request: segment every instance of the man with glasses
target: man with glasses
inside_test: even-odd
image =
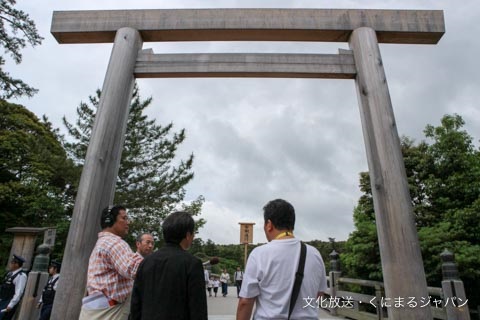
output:
[[[129,246],[122,238],[128,234],[129,228],[129,222],[125,206],[116,206],[106,208],[102,211],[101,218],[101,226],[102,230],[98,235],[98,240],[91,254],[89,261],[87,283],[87,291],[88,295],[82,300],[82,307],[79,320],[112,319],[117,320],[127,320],[129,315],[130,299],[133,283],[139,264],[143,261],[143,257],[138,253],[134,253]]]

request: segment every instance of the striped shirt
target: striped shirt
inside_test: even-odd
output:
[[[87,290],[89,295],[97,292],[102,292],[109,299],[114,300],[120,303],[124,302],[132,291],[134,279],[136,273],[139,265],[143,259],[138,253],[134,253],[129,246],[121,237],[109,232],[99,232],[98,239],[89,260],[87,284]]]

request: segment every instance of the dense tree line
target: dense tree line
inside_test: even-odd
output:
[[[54,227],[58,229],[54,254],[56,258],[61,258],[68,233],[77,188],[100,95],[99,90],[95,96],[90,96],[89,103],[81,103],[77,110],[78,120],[72,124],[65,119],[67,130],[71,137],[67,139],[59,134],[59,130],[53,128],[46,118],[40,120],[23,106],[12,104],[0,99],[0,230],[0,254],[2,261],[7,258],[11,245],[12,235],[2,232],[8,227]],[[184,129],[173,133],[173,124],[162,126],[145,116],[145,110],[151,103],[151,98],[142,100],[136,87],[130,109],[124,147],[116,186],[115,203],[122,203],[128,208],[132,221],[131,228],[132,232],[127,240],[134,246],[134,236],[141,232],[150,232],[160,239],[160,223],[169,212],[179,209],[191,212],[196,216],[200,215],[204,199],[201,195],[191,202],[184,202],[186,184],[193,178],[193,154],[185,160],[177,160],[176,150],[186,137]],[[197,217],[197,229],[203,225],[203,219]]]
[[[200,196],[190,203],[184,203],[185,193],[185,187],[193,178],[193,154],[183,161],[176,158],[177,147],[186,139],[185,128],[174,133],[172,122],[165,126],[157,124],[155,119],[149,119],[145,112],[152,102],[152,98],[142,99],[137,86],[135,86],[127,123],[127,128],[119,172],[117,177],[114,203],[121,203],[127,205],[131,222],[131,230],[135,230],[130,236],[131,240],[137,233],[150,232],[159,240],[159,227],[165,216],[169,213],[177,209],[187,210],[197,216],[201,211],[204,199]],[[70,156],[78,164],[82,167],[85,158],[95,116],[99,103],[101,93],[98,89],[95,95],[89,97],[88,103],[82,102],[77,108],[77,120],[72,124],[64,117],[64,124],[71,139],[64,144]],[[197,228],[203,226],[204,222],[201,218],[196,221]]]
[[[13,226],[57,227],[57,254],[62,254],[70,222],[76,189],[87,148],[101,92],[97,90],[96,95],[89,97],[89,103],[81,103],[77,110],[78,119],[73,123],[63,120],[69,136],[66,140],[45,118],[40,120],[23,106],[11,104],[4,100],[24,96],[31,96],[39,91],[20,80],[14,78],[4,70],[5,58],[0,54],[0,225],[0,260],[8,254],[12,237],[2,231]],[[200,214],[204,200],[201,195],[189,203],[185,203],[185,186],[193,177],[193,154],[183,161],[176,158],[176,150],[186,137],[184,129],[174,133],[172,123],[165,126],[159,125],[145,115],[144,111],[152,102],[151,97],[142,101],[136,86],[130,109],[123,153],[116,186],[115,203],[126,204],[133,219],[132,230],[138,232],[152,232],[159,239],[159,226],[166,214],[176,209],[187,210],[195,215]],[[33,47],[41,44],[43,39],[39,34],[34,21],[23,11],[15,8],[16,0],[0,0],[0,45],[16,64],[22,61],[21,51],[28,44]],[[197,219],[197,229],[203,225],[203,219]],[[134,233],[129,240],[133,242]]]
[[[205,262],[214,257],[218,257],[220,262],[217,265],[211,266],[211,272],[219,275],[223,269],[226,269],[232,276],[238,266],[243,270],[245,269],[244,259],[245,249],[243,244],[215,244],[211,239],[203,240],[197,237],[193,242],[190,252]],[[323,258],[327,272],[330,271],[330,255],[334,249],[338,252],[343,252],[345,244],[344,241],[335,242],[332,248],[332,243],[328,241],[313,240],[304,242],[318,249]],[[253,249],[262,244],[249,244],[247,250],[247,257]]]
[[[11,104],[0,99],[0,242],[0,256],[2,260],[1,265],[4,265],[10,249],[12,235],[4,232],[5,229],[13,227],[57,227],[60,238],[66,235],[74,201],[79,173],[78,167],[68,157],[61,143],[57,130],[54,130],[46,118],[40,120],[31,112],[21,105]]]
[[[480,286],[480,150],[474,146],[472,137],[463,129],[464,121],[459,115],[447,115],[442,118],[440,126],[427,125],[424,131],[426,140],[417,143],[406,137],[402,138],[401,143],[413,207],[423,258],[427,281],[430,286],[439,286],[442,279],[440,255],[445,248],[454,253],[460,276],[464,283],[469,301],[469,305],[474,307],[480,304],[480,296],[478,290]],[[341,257],[345,273],[352,277],[382,281],[382,275],[376,229],[372,195],[368,173],[360,173],[360,189],[363,194],[360,198],[354,212],[355,231],[351,233]]]

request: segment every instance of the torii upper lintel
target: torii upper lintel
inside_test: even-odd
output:
[[[347,42],[353,30],[362,27],[369,27],[376,31],[379,43],[436,44],[445,32],[443,10],[389,10],[357,9],[157,9],[140,10],[61,11],[53,12],[51,32],[59,43],[98,43],[113,42],[118,29],[128,27],[138,30],[144,42],[179,41],[302,41]]]
[[[443,10],[359,10],[337,9],[171,9],[167,10],[130,10],[54,12],[51,31],[59,43],[89,43],[114,42],[78,190],[62,267],[62,281],[59,285],[51,320],[78,319],[84,292],[89,254],[94,245],[101,209],[112,202],[120,162],[129,107],[136,77],[174,77],[239,76],[327,78],[354,79],[356,84],[373,196],[386,297],[428,297],[427,286],[398,133],[380,51],[379,43],[436,44],[445,32]],[[143,43],[156,41],[297,41],[348,42],[350,50],[340,50],[338,55],[304,54],[155,54],[150,50],[142,50]],[[405,308],[389,308],[389,320],[411,319],[432,320],[430,308]]]

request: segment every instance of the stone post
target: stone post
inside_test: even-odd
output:
[[[417,298],[428,297],[427,285],[419,243],[415,225],[403,158],[401,151],[400,142],[377,38],[375,31],[371,28],[361,27],[353,31],[349,40],[350,47],[353,52],[357,72],[356,85],[360,108],[360,112],[365,143],[376,218],[377,229],[386,296],[391,299],[413,297]],[[432,320],[430,308],[404,308],[389,308],[389,320],[411,319],[422,320]]]
[[[335,271],[340,272],[340,263],[338,251],[337,253],[333,248],[333,251],[329,254],[330,258],[331,267],[331,271]]]
[[[339,255],[334,249],[330,254],[331,271],[329,272],[330,294],[331,297],[336,297],[337,293],[340,289],[338,279],[339,279],[341,275],[339,257]],[[337,316],[337,309],[335,308],[330,308],[330,312],[332,316]]]
[[[121,156],[134,83],[134,69],[138,53],[142,46],[142,40],[138,31],[131,28],[122,28],[117,31],[92,132],[91,138],[88,148],[79,186],[62,264],[62,280],[59,282],[52,313],[52,320],[78,319],[80,312],[82,299],[85,293],[88,263],[89,257],[97,239],[97,234],[100,229],[100,217],[102,209],[112,204]]]
[[[446,249],[440,254],[442,261],[442,275],[443,279],[442,282],[443,302],[446,309],[447,316],[447,320],[470,320],[469,308],[467,303],[465,303],[467,300],[464,288],[463,282],[459,279],[457,267],[454,261],[454,254]],[[463,304],[464,306],[458,307]]]
[[[16,313],[16,319],[27,320],[36,320],[39,318],[40,310],[36,308],[37,305],[49,277],[48,270],[50,247],[46,244],[41,244],[37,249],[37,254],[34,260],[32,271],[29,272],[23,297],[20,303],[19,308]]]
[[[10,262],[14,254],[21,256],[26,260],[22,267],[23,270],[30,270],[32,263],[35,247],[36,240],[39,234],[43,233],[47,228],[20,227],[15,227],[4,230],[7,232],[13,233],[13,241],[8,262]],[[8,269],[8,263],[7,266]]]

